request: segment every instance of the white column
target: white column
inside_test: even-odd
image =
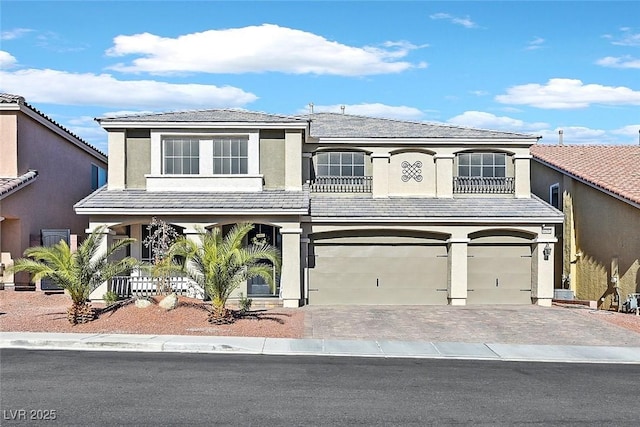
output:
[[[390,153],[371,153],[372,165],[372,197],[385,198],[389,196],[389,165]]]
[[[94,254],[94,259],[104,255],[108,250],[109,246],[113,243],[113,237],[116,233],[107,227],[103,231],[103,235],[104,237],[95,255]],[[89,298],[92,301],[102,301],[104,295],[108,290],[108,282],[104,281],[106,282],[103,283],[91,292]],[[84,231],[88,234],[91,234],[98,226],[90,222],[90,228]],[[107,225],[114,225],[112,224],[104,224]]]
[[[301,265],[300,261],[301,253],[301,240],[302,228],[281,228],[280,231],[282,238],[282,263],[280,285],[281,296],[284,307],[299,307],[300,305],[302,296],[301,291]]]
[[[468,286],[467,279],[468,275],[467,262],[468,244],[470,240],[467,238],[450,238],[447,243],[449,244],[448,265],[448,295],[450,304],[458,306],[462,305],[466,305],[467,293]]]
[[[532,281],[531,285],[532,293],[532,299],[535,304],[542,306],[551,306],[554,293],[554,249],[557,239],[550,237],[539,237],[534,243],[532,258]]]
[[[436,174],[436,197],[451,198],[453,197],[453,160],[456,155],[450,154],[437,154],[433,157],[435,158]]]
[[[530,178],[530,163],[531,155],[516,155],[514,158],[515,180],[515,197],[522,198],[527,198],[531,197]]]

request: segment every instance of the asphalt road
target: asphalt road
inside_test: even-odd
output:
[[[352,425],[568,425],[635,425],[640,417],[640,365],[532,363],[482,361],[291,356],[273,356],[108,352],[81,352],[4,349],[0,353],[0,425],[11,425],[192,425],[292,426],[307,425],[347,426]]]

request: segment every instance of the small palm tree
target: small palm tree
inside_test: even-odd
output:
[[[228,322],[232,320],[229,312],[226,307],[227,300],[235,289],[243,282],[254,277],[262,277],[274,291],[276,280],[274,269],[279,272],[281,260],[279,250],[265,242],[259,243],[253,243],[248,246],[244,246],[245,236],[254,228],[253,224],[247,223],[240,223],[235,225],[226,236],[222,236],[222,230],[217,227],[209,231],[199,229],[199,243],[181,236],[172,246],[171,254],[183,258],[185,272],[188,276],[202,287],[211,298],[213,309],[209,321],[216,323]]]
[[[16,260],[12,270],[16,272],[25,271],[34,275],[33,280],[38,280],[46,277],[59,287],[65,290],[72,299],[72,305],[68,311],[68,319],[72,324],[83,323],[95,319],[95,312],[88,302],[89,294],[100,285],[115,276],[135,266],[137,261],[129,256],[117,262],[110,262],[108,258],[136,240],[131,238],[119,240],[108,248],[105,253],[98,255],[98,251],[105,237],[104,226],[98,228],[81,243],[76,251],[72,252],[66,242],[62,240],[54,246],[48,247],[41,246],[29,248],[24,252],[24,258]]]

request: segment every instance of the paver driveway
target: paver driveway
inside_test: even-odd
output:
[[[640,346],[640,333],[615,325],[603,317],[621,314],[583,308],[543,307],[532,305],[510,306],[307,306],[302,308],[305,312],[305,338],[326,339],[349,339],[483,343],[568,345]]]

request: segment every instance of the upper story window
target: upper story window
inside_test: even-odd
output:
[[[560,209],[559,185],[558,183],[557,183],[554,184],[549,187],[549,203],[554,207],[557,209]]]
[[[458,176],[465,177],[506,177],[506,153],[462,153],[458,155]]]
[[[168,174],[188,175],[199,174],[200,167],[199,166],[199,140],[194,138],[173,137],[175,138],[163,138],[163,173]]]
[[[213,139],[213,174],[248,174],[248,139],[241,137],[222,137]]]
[[[91,168],[91,182],[92,190],[96,190],[106,184],[107,180],[107,173],[106,169],[100,167],[92,163]]]
[[[316,176],[365,176],[365,161],[363,152],[321,152],[316,154]]]

